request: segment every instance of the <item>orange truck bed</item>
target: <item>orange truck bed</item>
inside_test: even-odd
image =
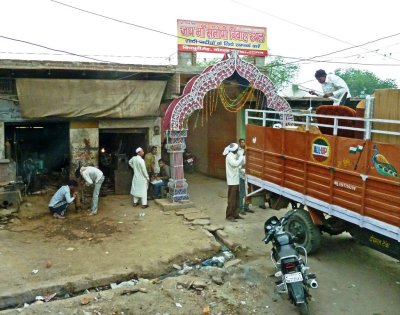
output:
[[[248,183],[252,184],[306,205],[315,209],[386,236],[400,242],[400,175],[400,144],[381,143],[366,140],[282,129],[278,129],[247,124],[246,129],[246,170]]]

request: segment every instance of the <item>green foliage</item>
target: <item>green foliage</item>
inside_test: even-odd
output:
[[[211,65],[213,65],[222,60],[218,58],[212,58],[214,59],[210,59],[206,60],[208,59],[198,60],[196,62],[196,66],[203,67],[205,68]]]
[[[297,64],[292,64],[285,62],[283,58],[279,57],[273,57],[275,58],[268,57],[266,66],[267,74],[268,76],[276,87],[278,89],[282,88],[290,84],[292,80],[296,77],[299,70],[300,70],[300,66]]]
[[[334,70],[334,73],[343,79],[347,84],[351,93],[352,97],[359,97],[364,98],[368,95],[373,94],[375,89],[393,89],[398,87],[394,79],[389,79],[383,80],[379,78],[373,73],[369,71],[365,70],[361,70],[352,68],[346,69],[339,69]]]
[[[282,88],[291,83],[291,82],[296,76],[300,68],[300,66],[296,64],[289,64],[284,61],[282,57],[267,57],[266,66],[260,68],[260,71],[268,76],[276,87],[278,89]],[[197,66],[206,67],[210,65],[213,65],[220,61],[220,59],[209,59],[211,60],[197,61]],[[254,57],[250,56],[242,56],[241,59],[247,62],[254,64]]]

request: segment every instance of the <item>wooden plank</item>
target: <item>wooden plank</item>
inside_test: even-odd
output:
[[[400,120],[400,89],[395,90],[390,89],[386,90],[376,90],[374,94],[375,94],[375,101],[373,113],[373,118]],[[390,135],[378,134],[372,133],[372,140],[378,142],[382,142],[400,144],[400,136]],[[378,123],[373,123],[373,129],[400,132],[400,124]]]

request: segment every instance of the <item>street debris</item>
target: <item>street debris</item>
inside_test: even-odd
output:
[[[239,259],[236,259],[232,260],[228,262],[225,264],[225,268],[228,268],[236,265],[240,263],[242,261]]]
[[[36,274],[40,271],[37,269],[33,269],[32,272],[32,274]]]
[[[144,293],[148,293],[148,291],[144,288],[129,288],[131,289],[126,289],[121,292],[120,295],[129,295],[139,292]]]
[[[173,268],[177,270],[181,270],[182,269],[179,265],[175,264],[173,264]]]
[[[211,279],[214,283],[218,285],[222,285],[224,282],[221,276],[213,275],[211,278]]]
[[[185,264],[187,263],[184,263],[182,269],[178,271],[178,274],[182,275],[186,274],[194,269],[192,268],[194,267],[192,267],[188,265]]]
[[[91,301],[92,300],[88,297],[82,297],[80,300],[80,304],[82,305],[86,305],[90,303]]]
[[[128,287],[135,286],[139,281],[140,280],[133,279],[131,280],[122,282],[118,284],[116,283],[111,283],[110,285],[111,289],[123,288]]]
[[[57,294],[58,293],[52,293],[54,294],[49,294],[45,296],[37,296],[35,297],[35,301],[39,301],[48,302],[52,300]]]
[[[215,256],[202,262],[201,265],[204,267],[210,267],[208,266],[217,267],[223,267],[225,262],[225,258],[222,256]]]

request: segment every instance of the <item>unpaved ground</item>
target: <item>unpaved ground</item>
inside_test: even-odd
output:
[[[86,270],[88,274],[96,266],[106,274],[125,268],[128,261],[123,259],[138,254],[142,260],[141,270],[138,265],[138,275],[152,280],[139,282],[134,288],[146,289],[146,293],[141,292],[121,295],[124,289],[95,292],[69,299],[31,306],[25,309],[4,311],[1,314],[203,314],[204,307],[209,307],[211,314],[298,314],[288,301],[274,292],[274,270],[268,256],[270,247],[261,243],[263,223],[270,215],[282,215],[285,211],[255,209],[256,213],[247,215],[245,220],[235,223],[226,223],[224,219],[226,187],[224,182],[195,174],[188,178],[192,197],[197,207],[209,213],[214,224],[224,223],[226,232],[233,241],[245,245],[248,249],[236,253],[242,262],[230,268],[209,268],[196,270],[186,275],[169,277],[162,280],[153,279],[157,274],[161,275],[171,270],[171,264],[186,261],[194,261],[200,249],[195,246],[197,238],[204,241],[204,237],[199,228],[191,229],[182,223],[182,217],[162,214],[156,206],[147,209],[145,217],[139,217],[141,210],[128,208],[129,200],[126,196],[103,198],[100,217],[88,218],[76,213],[69,219],[77,224],[66,228],[66,222],[55,221],[47,215],[36,218],[31,213],[37,202],[32,202],[32,207],[23,208],[21,220],[14,222],[6,233],[0,231],[1,242],[8,244],[5,251],[1,249],[1,258],[11,255],[10,263],[1,266],[1,290],[6,290],[19,278],[18,285],[35,287],[41,284],[36,277],[68,279],[69,268],[57,269],[58,252],[64,253],[69,246],[75,249],[67,252],[75,256],[62,266],[75,265],[74,269]],[[310,305],[311,314],[369,314],[373,315],[398,314],[400,307],[400,264],[391,258],[359,245],[348,235],[333,237],[324,235],[322,249],[310,258],[311,270],[317,274],[320,287],[312,292],[313,296]],[[179,256],[179,248],[173,246],[183,238],[196,249],[185,257]],[[172,260],[160,262],[156,258],[148,259],[149,254],[161,253],[158,257],[161,261],[166,247],[177,252]],[[43,242],[43,251],[27,261],[23,253],[38,243]],[[195,280],[203,282],[204,289],[199,291],[187,286]],[[135,240],[135,236],[143,235],[133,249],[127,245]],[[25,274],[18,277],[4,273],[25,270]],[[170,235],[161,231],[160,226],[170,224]],[[108,258],[117,252],[121,259],[110,259],[114,265],[107,264]],[[52,268],[44,268],[47,259],[54,260]],[[89,305],[81,305],[82,297],[88,297]],[[29,272],[38,265],[39,272],[33,276]]]

